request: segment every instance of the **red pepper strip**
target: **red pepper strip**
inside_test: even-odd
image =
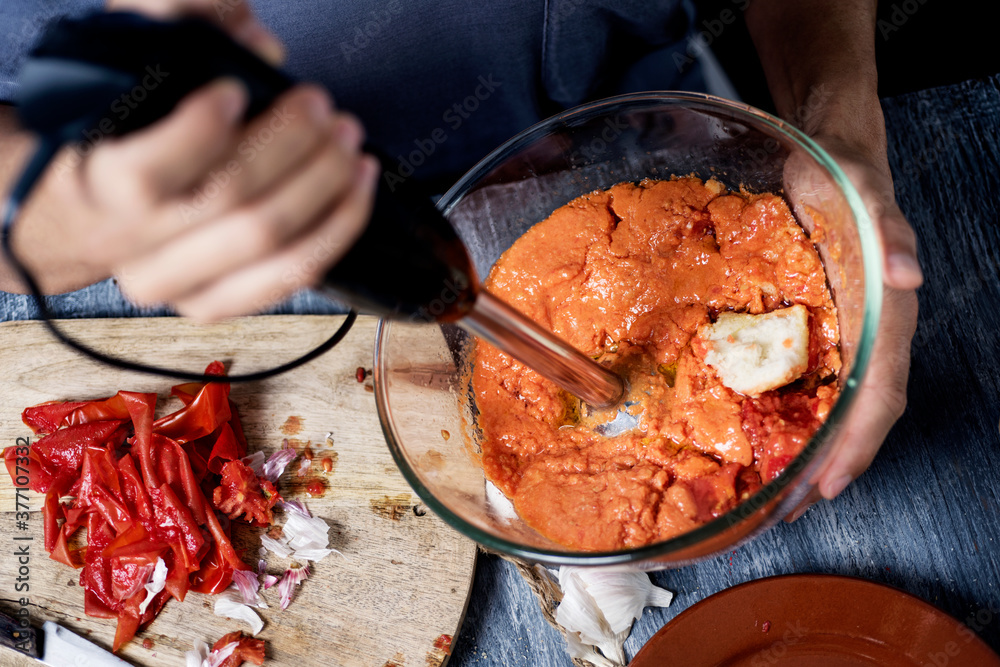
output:
[[[33,491],[44,493],[51,485],[54,480],[54,471],[45,467],[33,450],[29,450],[28,459],[28,465],[24,465],[24,457],[17,455],[15,446],[10,446],[3,450],[5,464],[12,483],[17,485],[16,478],[25,476],[27,469],[28,487]],[[20,471],[17,470],[19,458],[20,460]]]
[[[234,569],[243,570],[247,570],[251,569],[247,564],[243,562],[233,548],[228,535],[222,526],[214,512],[210,511],[206,513],[208,520],[206,526],[209,530],[212,537],[218,545],[221,554],[224,560]]]
[[[86,615],[97,618],[110,619],[116,619],[118,614],[104,603],[94,589],[87,587],[91,585],[87,576],[87,570],[85,569],[80,578],[80,586],[84,588],[84,610]]]
[[[117,499],[124,500],[121,483],[112,446],[99,448],[89,447],[85,452],[85,460],[89,460],[97,481],[104,485]]]
[[[230,423],[223,423],[220,428],[208,460],[207,467],[213,473],[220,474],[224,465],[228,462],[240,459],[245,455],[245,447],[241,448]]]
[[[152,448],[161,486],[167,483],[176,493],[180,488],[180,475],[178,469],[177,454],[174,441],[158,433],[153,432],[152,437]]]
[[[191,382],[172,386],[170,393],[181,400],[185,405],[189,405],[193,400],[201,389],[205,386],[205,383],[197,382]],[[219,361],[213,361],[205,369],[204,374],[223,376],[226,374],[224,365]]]
[[[41,492],[46,492],[55,475],[68,476],[78,472],[83,463],[84,453],[89,446],[101,446],[112,443],[116,446],[123,441],[126,431],[122,426],[126,422],[115,420],[66,427],[39,440],[31,447],[31,455],[38,467],[31,472],[31,489]],[[44,489],[42,483],[36,483],[36,475],[39,480],[44,480]]]
[[[167,543],[179,540],[183,544],[184,565],[189,573],[197,569],[201,550],[206,541],[200,528],[195,522],[190,511],[179,499],[169,485],[163,483],[158,489],[150,489],[150,496],[153,502],[156,526],[151,532],[155,538]]]
[[[133,519],[121,496],[121,486],[116,468],[111,462],[111,454],[105,449],[87,448],[80,476],[80,482],[77,498],[77,505],[85,507],[92,507],[97,511],[119,532],[131,526]],[[109,487],[117,488],[118,494],[111,493]]]
[[[204,372],[205,375],[212,375],[225,376],[226,372],[224,364],[221,361],[215,360],[208,364]]]
[[[173,551],[172,563],[168,567],[168,573],[164,589],[171,596],[181,602],[184,600],[186,593],[189,589],[189,572],[184,563],[185,556],[183,547],[178,542],[174,542],[169,545]]]
[[[118,462],[118,470],[123,483],[123,494],[130,508],[140,520],[151,520],[153,515],[152,505],[145,487],[135,466],[132,455],[124,454]]]
[[[87,405],[87,401],[71,402],[58,402],[54,401],[26,408],[22,413],[22,421],[31,428],[34,433],[53,433],[62,425],[65,417],[77,409]]]
[[[235,631],[222,636],[213,646],[212,651],[218,650],[234,642],[239,644],[232,654],[220,663],[218,667],[238,667],[245,662],[251,662],[259,666],[263,664],[265,657],[265,641],[246,636],[240,631]]]
[[[62,527],[62,530],[68,538],[83,524],[86,518],[87,508],[81,507],[69,507],[63,506],[63,512],[66,520]]]
[[[114,529],[116,534],[128,530],[133,523],[133,519],[125,505],[118,500],[103,486],[93,486],[88,492],[86,496],[81,498],[82,502],[97,511]]]
[[[165,589],[155,595],[152,600],[148,605],[145,612],[140,619],[139,627],[143,628],[153,621],[165,605],[170,596]]]
[[[137,561],[142,560],[155,565],[156,559],[161,556],[170,546],[154,540],[143,525],[137,522],[118,534],[101,552],[101,558],[126,558]]]
[[[202,389],[191,403],[176,412],[161,418],[153,423],[153,430],[182,444],[195,440],[216,431],[220,425],[230,420],[231,416],[228,399],[229,383],[209,383]]]
[[[186,406],[192,402],[204,385],[204,383],[196,382],[192,382],[173,386],[169,394],[176,397]]]
[[[111,612],[112,616],[96,614],[104,618],[113,617],[120,605],[113,597],[112,590],[111,560],[104,558],[100,555],[105,547],[112,541],[113,537],[110,527],[98,513],[89,513],[88,518],[87,532],[88,546],[86,551],[84,568],[81,574],[81,585],[97,599],[91,603],[101,613]],[[88,614],[92,613],[85,609]]]
[[[58,521],[65,518],[64,509],[60,503],[60,499],[72,484],[72,478],[67,476],[58,478],[50,487],[46,495],[43,507],[43,521],[45,549],[51,553],[55,547],[60,530]]]
[[[67,426],[102,421],[129,419],[130,415],[119,393],[114,396],[102,400],[90,401],[67,414],[60,425]]]
[[[208,474],[207,460],[213,444],[212,436],[208,436],[182,445],[186,453],[196,478],[200,484]]]
[[[50,490],[46,495],[43,507],[44,544],[46,551],[51,553],[55,549],[57,537],[60,532],[59,519],[63,517],[62,507],[59,502],[60,496],[55,490]]]
[[[119,392],[130,414],[135,430],[134,447],[138,450],[139,464],[146,488],[158,488],[160,484],[152,459],[151,442],[156,397],[156,393]]]
[[[56,561],[77,569],[84,567],[84,561],[79,549],[71,549],[68,544],[69,538],[75,530],[73,531],[60,530],[57,536],[55,547],[50,553],[50,558]]]
[[[149,579],[155,568],[155,562],[123,560],[115,558],[111,560],[112,586],[112,595],[123,607],[140,590],[144,590],[144,585]]]
[[[119,612],[116,633],[113,642],[112,651],[115,652],[124,644],[133,638],[138,629],[139,625],[138,610],[136,605],[136,610],[123,610]]]
[[[226,589],[232,581],[233,575],[233,568],[223,559],[217,542],[213,540],[212,545],[207,555],[202,561],[199,569],[190,575],[189,590],[205,594],[217,594]]]
[[[204,525],[207,519],[206,514],[207,510],[204,496],[198,481],[195,476],[186,452],[182,446],[176,443],[172,442],[176,457],[181,486],[181,494],[186,505],[190,509],[195,520],[200,525]]]
[[[238,451],[240,455],[236,458],[241,458],[247,455],[248,445],[242,426],[238,408],[230,399],[229,403],[231,415],[230,425],[232,429],[239,447]]]

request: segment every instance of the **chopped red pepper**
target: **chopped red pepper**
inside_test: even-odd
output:
[[[214,489],[213,500],[214,506],[234,520],[242,515],[262,525],[268,525],[273,522],[272,508],[281,498],[271,481],[259,479],[249,467],[241,461],[228,461],[223,467],[221,473],[222,477],[220,485]]]
[[[155,431],[182,444],[212,433],[224,423],[230,421],[231,415],[228,398],[229,390],[229,383],[214,382],[205,385],[191,403],[181,409],[154,422],[153,427]]]
[[[119,621],[113,645],[115,651],[157,615],[169,597],[182,601],[189,589],[208,594],[221,592],[231,583],[234,571],[251,569],[239,557],[215,512],[216,506],[233,518],[244,514],[246,520],[267,524],[272,520],[271,508],[281,497],[270,481],[259,479],[240,459],[246,455],[247,444],[235,405],[229,399],[228,382],[178,384],[170,391],[185,405],[180,410],[154,421],[157,394],[121,391],[110,397],[94,401],[49,403],[25,409],[22,421],[41,437],[31,445],[25,461],[23,448],[7,447],[3,457],[12,480],[28,478],[31,489],[46,494],[43,510],[45,547],[53,559],[81,570],[80,583],[85,590],[85,613]],[[263,642],[235,634],[240,646],[224,665],[263,661]],[[145,586],[161,559],[168,570],[164,586],[140,614],[139,609],[148,594]],[[87,549],[71,549],[69,545],[74,532],[87,525]],[[224,366],[214,361],[205,373],[224,376]]]
[[[62,425],[65,418],[75,410],[88,404],[88,402],[49,402],[25,409],[22,415],[23,422],[31,428],[34,433],[46,434],[55,432]]]
[[[212,650],[219,650],[232,643],[237,643],[237,647],[230,656],[220,663],[218,667],[238,667],[245,662],[250,662],[259,666],[263,664],[265,657],[265,642],[245,635],[239,631],[226,634],[213,645]]]
[[[220,475],[225,463],[241,459],[246,453],[246,447],[240,445],[233,430],[226,422],[217,431],[216,438],[207,462],[207,470]]]

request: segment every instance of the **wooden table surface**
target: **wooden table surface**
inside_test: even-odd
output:
[[[670,609],[647,609],[624,646],[629,658],[666,622],[697,601],[738,583],[778,574],[819,572],[851,575],[890,584],[920,597],[969,624],[995,650],[1000,651],[1000,245],[1000,196],[996,182],[1000,169],[1000,77],[885,100],[890,160],[896,181],[897,199],[920,237],[920,259],[928,280],[919,292],[921,308],[919,329],[914,344],[908,408],[868,472],[835,501],[817,506],[794,524],[779,526],[737,550],[693,566],[654,574],[655,582],[678,593]],[[571,664],[560,636],[546,624],[531,591],[510,564],[490,556],[480,557],[466,620],[449,666],[500,666],[567,667]],[[82,317],[157,314],[128,306],[110,283],[51,300],[60,315]],[[36,312],[24,298],[0,294],[0,320],[32,318]],[[329,306],[309,295],[298,295],[282,312],[327,312]]]

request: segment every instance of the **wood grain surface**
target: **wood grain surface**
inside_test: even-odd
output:
[[[343,551],[319,561],[287,610],[281,611],[276,587],[262,594],[270,607],[259,611],[267,624],[258,637],[267,640],[269,664],[327,666],[444,665],[448,655],[434,644],[441,635],[456,636],[461,625],[474,569],[476,547],[423,508],[394,465],[381,432],[370,387],[354,378],[358,365],[370,369],[375,318],[361,318],[337,349],[290,373],[263,382],[233,385],[232,397],[239,407],[251,451],[279,449],[285,436],[295,444],[310,443],[318,459],[329,455],[336,463],[332,473],[317,475],[329,486],[323,497],[309,498],[292,469],[279,481],[286,498],[301,499],[331,526],[331,546]],[[204,327],[174,318],[82,320],[65,323],[65,328],[84,340],[129,357],[200,371],[212,358],[226,361],[231,373],[257,370],[277,363],[326,339],[343,318],[336,316],[277,316],[250,318]],[[19,419],[22,408],[48,400],[98,398],[122,389],[159,392],[158,414],[177,407],[165,399],[170,380],[128,373],[94,364],[56,343],[38,322],[10,322],[0,325],[0,366],[5,374],[0,395],[0,446],[12,445],[18,437],[32,435]],[[29,608],[34,625],[52,619],[106,648],[113,638],[115,622],[85,617],[78,572],[49,559],[43,549],[41,515],[32,511],[26,530],[19,530],[14,515],[14,494],[8,475],[1,474],[0,489],[0,607],[9,613],[17,611],[15,536],[31,535]],[[213,615],[211,596],[190,593],[182,604],[172,599],[152,624],[119,652],[135,665],[174,666],[183,664],[183,654],[196,639],[212,643],[223,634],[247,625]],[[248,561],[256,560],[259,528],[234,528],[234,543]],[[38,664],[0,648],[0,666]],[[289,562],[269,554],[268,571],[279,574]],[[32,495],[31,509],[38,510],[40,497]]]

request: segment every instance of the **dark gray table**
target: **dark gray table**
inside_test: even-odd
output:
[[[793,525],[782,524],[740,549],[690,567],[654,574],[657,583],[678,593],[671,608],[646,610],[625,646],[630,657],[666,622],[699,600],[738,583],[778,574],[819,572],[852,575],[894,585],[929,601],[958,618],[972,618],[980,636],[1000,652],[1000,342],[1000,196],[1000,77],[885,100],[890,156],[902,210],[916,227],[921,242],[920,259],[928,279],[920,292],[920,324],[914,344],[908,409],[869,471],[834,502],[818,505]],[[451,667],[501,665],[570,666],[561,636],[544,622],[535,598],[512,566],[493,556],[481,557],[466,621],[455,647]],[[49,300],[63,318],[161,314],[129,307],[108,282],[74,294]],[[35,311],[24,298],[0,294],[0,320],[34,318]],[[282,308],[282,312],[329,312],[329,303],[302,294]]]

